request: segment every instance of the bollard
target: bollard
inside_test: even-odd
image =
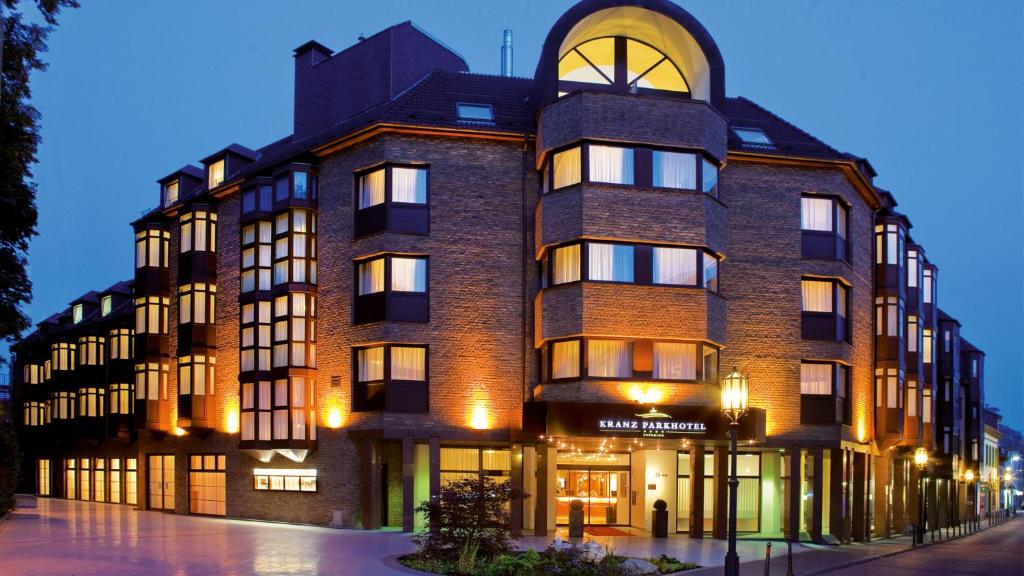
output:
[[[764,570],[764,576],[770,576],[771,547],[771,543],[769,540],[766,545],[765,565]]]
[[[792,558],[792,541],[791,539],[787,541],[787,571],[786,576],[794,576]]]
[[[912,524],[912,547],[915,547],[917,543],[918,533],[918,527],[916,524]]]

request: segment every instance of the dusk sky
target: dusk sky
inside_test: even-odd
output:
[[[1001,408],[1005,423],[1024,430],[1024,46],[1024,4],[1019,0],[989,1],[969,7],[955,1],[735,1],[687,0],[679,3],[703,23],[718,43],[725,61],[727,95],[748,97],[839,149],[867,157],[879,173],[877,185],[892,191],[913,224],[912,235],[939,269],[939,305],[963,323],[962,335],[987,353],[986,402]],[[546,32],[572,2],[549,0],[486,2],[480,0],[339,2],[177,2],[84,0],[82,8],[64,13],[50,43],[49,70],[33,78],[34,102],[41,112],[43,143],[36,168],[40,212],[39,233],[29,253],[36,298],[28,310],[36,323],[90,289],[102,289],[133,274],[132,221],[158,201],[156,180],[233,142],[256,149],[292,131],[293,49],[312,38],[337,51],[390,25],[410,19],[464,56],[473,72],[498,73],[502,28],[515,31],[515,75],[532,76]]]

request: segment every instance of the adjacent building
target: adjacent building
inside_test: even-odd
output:
[[[964,480],[967,469],[982,474],[984,354],[961,337],[959,322],[939,307],[939,269],[912,236],[911,223],[865,159],[841,152],[746,98],[726,96],[724,60],[710,33],[685,10],[666,0],[584,0],[565,13],[550,29],[533,78],[473,74],[459,55],[408,21],[336,52],[313,40],[295,49],[294,133],[257,149],[232,144],[157,180],[152,210],[134,223],[135,276],[75,300],[15,346],[15,400],[30,474],[25,487],[42,496],[124,503],[148,510],[367,528],[419,526],[414,508],[453,478],[489,477],[511,481],[531,496],[512,505],[514,528],[544,534],[567,522],[569,501],[584,500],[586,524],[649,527],[653,502],[667,501],[673,530],[697,538],[726,536],[727,423],[719,410],[719,381],[734,368],[749,377],[751,410],[740,423],[738,528],[740,532],[839,543],[904,532],[920,518],[920,487],[925,488],[931,525],[957,523],[980,505],[978,483]],[[933,456],[922,478],[912,459],[919,446]]]

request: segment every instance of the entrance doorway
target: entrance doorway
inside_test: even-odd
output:
[[[156,510],[174,511],[175,506],[174,459],[174,455],[157,455],[151,454],[148,458],[148,481],[149,509]]]
[[[628,525],[630,521],[629,494],[630,488],[630,477],[629,454],[585,453],[560,453],[557,462],[556,493],[556,524],[568,525],[570,504],[574,500],[583,501],[584,525]]]

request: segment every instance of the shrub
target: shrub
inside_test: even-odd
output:
[[[511,527],[510,502],[525,496],[521,491],[512,487],[510,482],[499,482],[487,477],[482,479],[470,478],[448,483],[442,487],[436,499],[421,503],[416,510],[424,514],[428,529],[414,537],[419,549],[417,556],[455,563],[460,573],[470,573],[477,560],[488,562],[501,555],[510,553],[513,549]]]
[[[20,455],[17,438],[9,426],[0,423],[0,514],[13,510],[15,503],[15,493],[19,481],[20,471]]]

